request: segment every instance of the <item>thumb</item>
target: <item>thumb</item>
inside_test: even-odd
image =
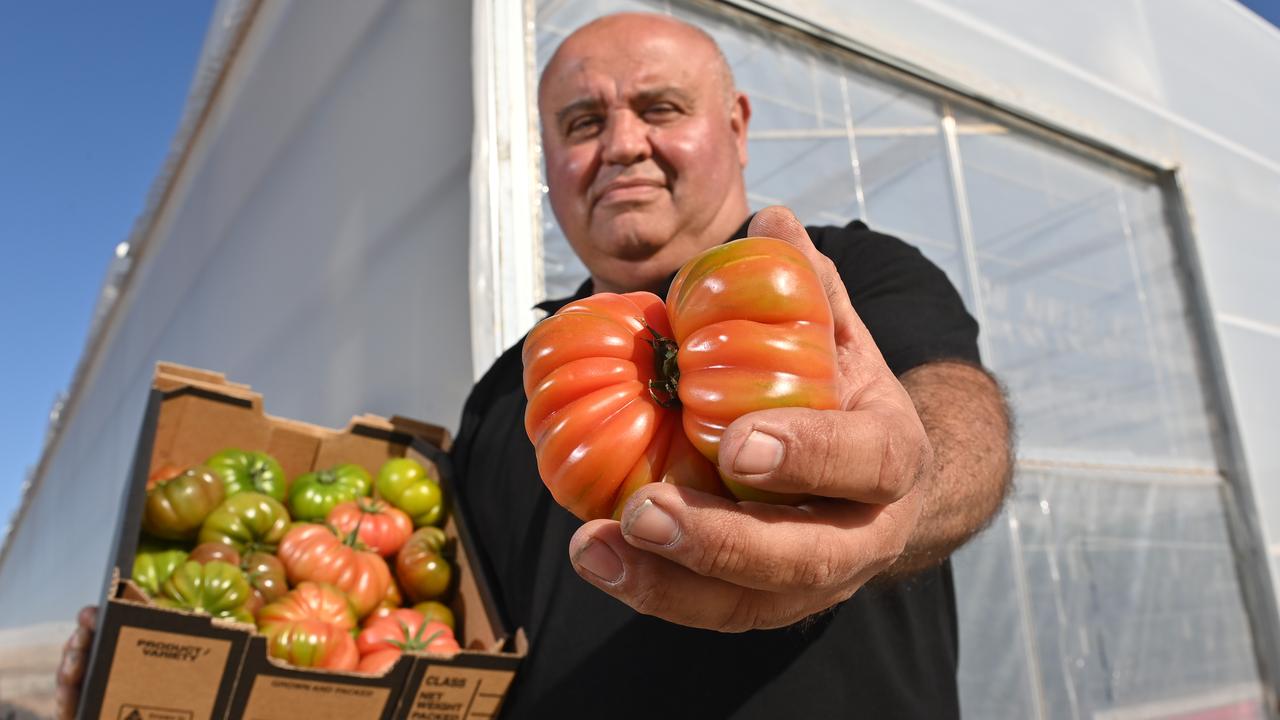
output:
[[[791,244],[804,254],[822,283],[832,314],[836,344],[841,347],[852,347],[860,354],[872,359],[880,359],[879,350],[867,329],[854,310],[845,285],[832,261],[816,249],[807,231],[791,210],[782,206],[770,206],[759,211],[752,219],[748,228],[748,235],[775,238]]]

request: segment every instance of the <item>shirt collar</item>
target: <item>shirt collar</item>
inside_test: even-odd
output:
[[[533,307],[544,311],[549,315],[553,314],[569,303],[586,298],[594,294],[593,285],[589,276],[578,288],[573,295],[565,298],[551,299],[538,303]],[[747,218],[733,235],[723,242],[727,242],[747,237],[748,230],[750,222],[754,214]],[[665,296],[677,273],[672,273],[664,282],[662,295]]]

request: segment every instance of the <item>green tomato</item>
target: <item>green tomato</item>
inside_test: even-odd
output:
[[[424,617],[425,621],[436,621],[441,622],[448,626],[451,630],[456,630],[454,614],[448,606],[440,602],[432,600],[428,600],[414,605],[412,609],[421,613]]]
[[[258,549],[274,549],[289,528],[290,522],[288,512],[282,504],[269,496],[253,492],[244,492],[227,499],[207,517],[199,533],[199,543],[221,543],[229,545],[242,555],[248,551]]]
[[[202,564],[196,561],[187,561],[175,570],[161,588],[162,596],[155,601],[160,606],[208,614],[218,618],[230,618],[242,622],[253,623],[253,616],[244,606],[251,594],[250,586],[240,569],[231,564],[220,561],[213,561]]]
[[[329,469],[307,473],[295,479],[289,498],[289,509],[294,521],[315,522],[324,522],[330,510],[337,504],[369,496],[371,489],[371,477],[363,467],[353,464],[344,464]]]
[[[189,540],[195,538],[208,515],[222,502],[225,496],[224,486],[219,476],[206,468],[198,467],[189,469],[176,476],[158,483],[148,491],[142,519],[142,528],[148,534],[154,537],[170,540]]]
[[[380,469],[376,483],[378,495],[409,515],[416,527],[438,524],[443,518],[443,497],[440,487],[421,464],[410,458],[396,458],[386,462]]]
[[[258,492],[283,502],[286,496],[287,484],[285,473],[277,461],[269,455],[263,452],[226,449],[210,457],[204,465],[222,477],[228,497],[244,492]]]
[[[140,545],[135,556],[131,577],[134,582],[150,596],[154,598],[160,594],[160,588],[175,570],[187,560],[188,553],[180,546],[160,543],[144,540]]]

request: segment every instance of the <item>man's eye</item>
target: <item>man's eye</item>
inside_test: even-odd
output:
[[[601,119],[596,116],[585,116],[571,120],[566,129],[567,136],[583,136],[593,134],[597,131],[601,123]]]
[[[662,119],[672,117],[678,113],[678,109],[673,105],[665,103],[661,103],[649,107],[645,109],[644,114],[647,118]]]

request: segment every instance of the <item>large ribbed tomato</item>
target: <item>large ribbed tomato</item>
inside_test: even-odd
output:
[[[294,525],[280,542],[277,555],[285,567],[290,583],[297,584],[306,580],[331,584],[346,593],[358,617],[363,618],[374,610],[387,595],[388,585],[394,582],[387,564],[379,554],[357,547],[354,532],[341,539],[329,526],[300,523]]]
[[[258,611],[256,619],[259,628],[265,631],[273,625],[301,620],[319,620],[339,627],[345,630],[353,630],[357,624],[357,617],[346,594],[334,586],[323,583],[303,581],[294,589],[278,599],[264,606]]]
[[[268,651],[271,656],[296,666],[333,670],[351,671],[356,669],[359,662],[359,652],[349,631],[335,625],[314,619],[304,619],[275,624],[264,632],[268,639]]]
[[[831,311],[821,280],[805,256],[791,245],[771,238],[748,238],[712,248],[687,263],[675,277],[665,304],[651,293],[599,294],[570,304],[532,329],[523,346],[524,388],[529,399],[524,423],[536,450],[540,474],[557,501],[582,519],[616,516],[630,493],[646,482],[662,481],[723,493],[715,466],[721,435],[733,420],[751,411],[781,407],[836,408],[838,401],[836,353]],[[728,482],[724,483],[741,499],[780,501],[789,499]]]

